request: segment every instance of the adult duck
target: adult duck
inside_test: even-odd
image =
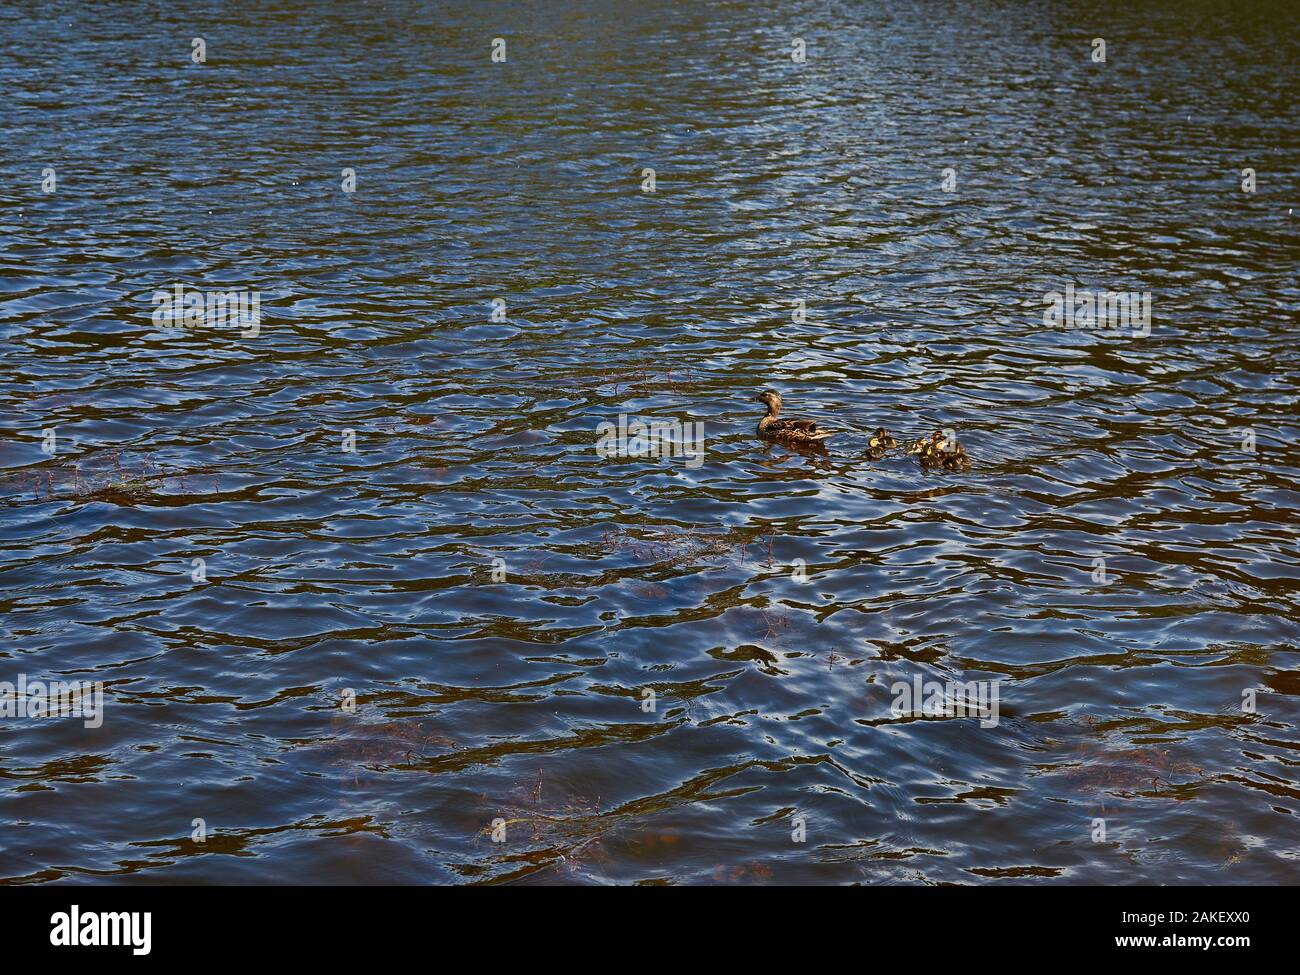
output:
[[[783,404],[781,395],[774,391],[765,391],[756,398],[767,406],[767,415],[760,420],[757,430],[760,437],[775,440],[784,444],[807,446],[819,445],[833,434],[829,431],[822,430],[815,421],[804,419],[783,419],[778,417]]]

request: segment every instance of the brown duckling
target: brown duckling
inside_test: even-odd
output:
[[[957,440],[955,436],[947,437],[940,431],[936,431],[929,439],[923,439],[913,442],[908,449],[908,453],[917,455],[923,467],[940,469],[953,472],[967,471],[972,464],[964,448]]]
[[[893,436],[886,431],[883,427],[879,427],[870,439],[867,452],[870,459],[876,460],[884,456],[887,450],[898,447],[897,442]]]
[[[820,429],[815,421],[803,419],[779,419],[778,415],[783,403],[780,394],[773,391],[766,391],[756,398],[766,405],[768,412],[759,422],[757,431],[760,436],[787,444],[805,446],[820,446],[822,442],[832,435],[830,431]]]
[[[923,466],[932,466],[938,463],[939,451],[944,439],[941,432],[936,431],[931,438],[922,438],[913,442],[908,446],[907,453],[911,455],[916,455]]]
[[[968,471],[971,466],[971,461],[964,448],[960,443],[954,441],[949,449],[945,449],[942,465],[944,470],[952,472],[961,472]]]

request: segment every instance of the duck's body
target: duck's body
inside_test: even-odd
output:
[[[882,458],[888,450],[898,446],[896,439],[882,427],[877,429],[869,442],[868,449],[868,456],[873,460]]]
[[[920,439],[909,446],[908,453],[918,455],[918,459],[924,467],[956,472],[966,471],[970,468],[971,462],[964,448],[955,438],[946,438],[943,433],[937,431],[928,439]]]
[[[756,398],[767,406],[768,414],[759,421],[757,431],[759,436],[792,445],[812,446],[820,445],[833,434],[829,431],[821,430],[815,421],[803,419],[780,419],[778,416],[783,400],[777,392],[764,392]]]

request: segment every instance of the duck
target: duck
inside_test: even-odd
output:
[[[923,466],[930,466],[938,463],[939,449],[944,440],[941,433],[936,431],[931,438],[921,438],[910,443],[906,451],[908,455],[917,455],[920,462]]]
[[[870,439],[867,452],[870,459],[876,460],[884,456],[887,450],[898,447],[897,440],[882,427],[878,427],[874,435]]]
[[[755,398],[767,406],[768,413],[760,421],[756,430],[760,437],[776,440],[789,445],[819,446],[833,434],[829,431],[820,429],[815,421],[804,419],[779,419],[778,415],[783,403],[782,397],[776,391],[765,391]]]
[[[912,443],[907,450],[909,455],[918,455],[918,459],[923,467],[939,469],[956,472],[965,471],[970,468],[971,462],[964,448],[955,437],[949,438],[939,431],[935,431],[929,439],[923,438]]]

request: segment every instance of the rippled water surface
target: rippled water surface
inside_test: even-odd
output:
[[[0,10],[0,521],[1,679],[103,681],[104,722],[13,716],[0,721],[0,876],[12,882],[621,883],[1294,883],[1300,880],[1300,702],[1296,458],[1300,15],[1294,5],[991,3],[264,3],[9,4]],[[1043,327],[1044,295],[1067,286],[1152,293],[1151,334]],[[175,286],[260,291],[260,331],[155,325],[151,295]],[[621,416],[703,422],[704,459],[599,456],[597,425]],[[1000,721],[894,713],[893,683],[1000,680]],[[879,424],[905,440],[952,428],[974,459],[969,473],[929,473],[899,451],[873,461],[866,441]],[[823,455],[756,440],[761,389],[837,431]]]

